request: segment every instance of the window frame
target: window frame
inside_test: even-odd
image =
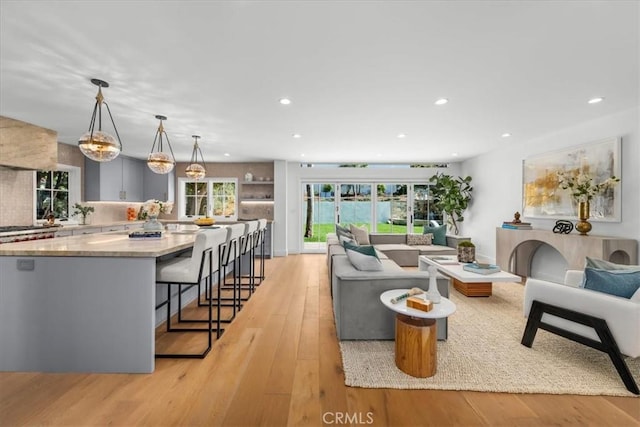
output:
[[[192,220],[204,217],[203,215],[186,215],[186,184],[199,182],[207,184],[207,206],[206,211],[209,216],[217,221],[237,221],[239,208],[239,181],[237,178],[219,177],[207,177],[199,180],[191,179],[187,177],[178,177],[178,198],[177,202],[178,212],[178,220]],[[213,197],[214,197],[213,191],[214,185],[220,183],[233,183],[235,190],[234,194],[235,200],[235,207],[234,214],[229,216],[219,215],[213,215],[212,208]]]
[[[68,186],[67,190],[68,194],[68,210],[69,214],[68,218],[55,218],[55,223],[57,224],[62,222],[70,225],[77,224],[78,220],[73,215],[73,205],[81,202],[81,167],[59,164],[58,164],[56,169],[33,171],[33,185],[32,183],[33,193],[32,220],[34,224],[38,225],[47,223],[47,220],[42,218],[38,218],[37,210],[38,208],[38,190],[40,190],[38,183],[38,172],[68,172]]]

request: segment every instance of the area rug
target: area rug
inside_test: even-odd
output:
[[[497,392],[626,396],[635,396],[626,389],[612,363],[606,354],[542,330],[538,331],[531,349],[520,344],[526,321],[522,313],[523,286],[511,283],[495,283],[493,287],[493,296],[486,298],[466,298],[453,289],[450,298],[457,304],[457,311],[449,319],[448,340],[437,343],[437,373],[431,378],[415,378],[400,371],[394,363],[394,341],[340,341],[346,386],[369,388],[465,390]],[[636,381],[640,379],[640,358],[627,358],[626,362]]]

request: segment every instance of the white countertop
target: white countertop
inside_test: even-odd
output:
[[[128,235],[130,231],[121,231],[62,237],[51,239],[36,240],[20,242],[0,244],[0,256],[47,256],[62,257],[66,256],[81,257],[156,257],[189,248],[193,246],[197,232],[165,232],[162,238],[145,240],[137,239],[130,239]]]

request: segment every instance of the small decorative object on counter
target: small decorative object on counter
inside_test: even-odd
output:
[[[245,181],[249,182],[253,181],[253,177],[252,173],[248,172],[245,175]]]
[[[137,219],[138,215],[135,207],[127,207],[127,220],[130,221],[134,221]]]
[[[475,245],[470,241],[461,241],[457,247],[458,254],[457,255],[458,261],[464,263],[471,263],[475,261]]]
[[[75,203],[73,207],[74,211],[72,215],[75,216],[80,215],[80,224],[83,225],[87,224],[87,221],[89,214],[95,211],[95,208],[91,206],[84,206],[78,203]]]
[[[513,221],[512,222],[513,224],[517,224],[521,223],[520,216],[522,215],[518,212],[515,212]]]
[[[158,239],[162,238],[162,231],[157,231],[146,230],[142,231],[134,231],[130,233],[129,234],[129,238],[132,239]]]
[[[157,221],[159,213],[171,213],[173,206],[173,202],[163,202],[158,200],[150,199],[145,202],[142,206],[138,217],[141,219],[145,219],[146,221],[143,225],[143,229],[146,231],[163,231],[163,225]]]
[[[570,234],[574,227],[572,222],[565,220],[558,220],[555,224],[552,231],[557,234],[559,233],[562,234]]]

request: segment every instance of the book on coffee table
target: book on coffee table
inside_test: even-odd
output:
[[[491,264],[486,264],[471,263],[463,265],[463,270],[479,274],[484,274],[484,275],[496,273],[500,272],[501,270],[499,266]]]
[[[440,264],[445,265],[455,265],[459,264],[456,257],[436,256],[431,256],[433,257],[429,257],[429,259],[433,260]]]

